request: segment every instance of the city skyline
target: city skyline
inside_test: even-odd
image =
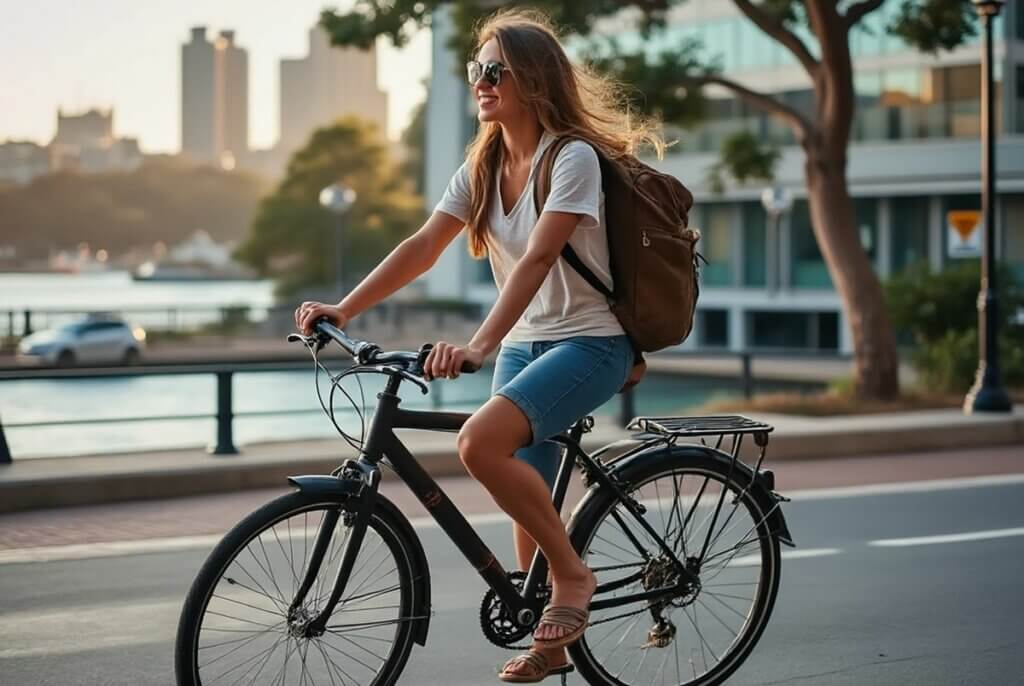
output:
[[[213,6],[157,0],[142,7],[120,0],[112,0],[89,7],[72,7],[47,0],[28,6],[8,0],[0,0],[0,7],[9,30],[0,48],[0,77],[8,94],[16,93],[0,125],[0,140],[29,140],[45,145],[55,135],[56,111],[81,112],[95,108],[116,110],[115,135],[137,138],[145,153],[178,153],[181,149],[181,119],[180,46],[187,41],[192,26],[207,25],[213,30],[231,30],[249,58],[249,143],[254,150],[275,145],[279,135],[279,61],[300,57],[306,53],[308,30],[316,21],[321,8],[332,6],[321,1],[297,0],[287,6],[255,6],[236,0],[224,0]],[[396,139],[408,121],[411,111],[426,96],[422,82],[430,73],[430,31],[420,31],[403,50],[396,50],[386,41],[378,41],[378,81],[389,97],[388,136]]]

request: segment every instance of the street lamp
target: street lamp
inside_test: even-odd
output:
[[[356,200],[356,192],[340,183],[335,183],[323,189],[318,196],[321,206],[333,213],[337,218],[335,238],[335,257],[336,269],[335,290],[339,297],[344,296],[343,253],[344,227],[344,216]]]
[[[766,244],[768,271],[767,287],[771,291],[777,291],[781,286],[781,217],[791,209],[793,201],[792,193],[786,188],[779,186],[766,187],[761,195],[761,202],[770,219]]]
[[[993,72],[992,23],[1001,10],[1004,0],[972,0],[983,26],[984,34],[982,58],[981,110],[982,164],[982,214],[984,235],[981,265],[981,282],[977,305],[979,313],[979,363],[974,384],[964,399],[964,412],[1008,412],[1011,408],[1010,400],[1002,385],[999,372],[997,276],[995,266],[995,152],[993,124]]]

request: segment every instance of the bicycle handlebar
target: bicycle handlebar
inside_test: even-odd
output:
[[[314,335],[320,348],[330,339],[336,342],[360,364],[383,363],[383,364],[396,363],[402,365],[415,374],[422,376],[423,372],[422,366],[432,348],[432,344],[424,344],[418,353],[402,351],[383,351],[376,344],[352,338],[325,318],[314,323]],[[463,373],[473,373],[478,369],[465,360],[459,369]],[[311,338],[292,333],[288,338],[289,342],[299,340],[306,342]]]

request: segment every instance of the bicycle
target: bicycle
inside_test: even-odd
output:
[[[382,464],[395,470],[489,586],[481,604],[481,628],[488,641],[510,649],[532,633],[549,594],[546,560],[538,550],[528,572],[506,572],[458,509],[393,432],[400,428],[459,431],[469,413],[401,409],[398,391],[404,381],[429,391],[421,375],[429,344],[417,352],[386,352],[321,320],[311,336],[289,335],[309,348],[317,365],[317,395],[339,432],[359,449],[359,459],[348,459],[331,474],[288,477],[295,490],[265,504],[231,529],[213,550],[195,578],[182,609],[176,640],[175,665],[178,685],[285,683],[291,674],[298,683],[393,685],[401,674],[414,644],[425,645],[431,616],[430,574],[421,544],[407,518],[378,490]],[[739,416],[708,417],[636,417],[628,427],[637,433],[589,454],[580,447],[581,436],[594,426],[587,416],[553,439],[563,447],[552,499],[560,512],[575,464],[588,488],[567,524],[571,542],[599,579],[586,634],[568,649],[574,666],[588,683],[634,686],[662,683],[702,686],[722,683],[749,655],[768,622],[777,594],[781,569],[780,544],[794,545],[780,506],[789,499],[775,492],[772,472],[760,469],[772,426]],[[343,377],[364,372],[387,376],[364,441],[356,443],[334,420],[334,393]],[[333,340],[355,359],[356,365],[332,377],[329,409],[320,394],[318,352]],[[760,451],[753,468],[738,458],[743,438],[750,433]]]

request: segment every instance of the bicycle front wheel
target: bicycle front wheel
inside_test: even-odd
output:
[[[415,599],[413,559],[393,514],[381,506],[374,510],[346,587],[321,636],[304,635],[302,625],[318,615],[330,595],[351,529],[342,518],[327,517],[329,512],[345,508],[347,504],[316,494],[298,491],[273,500],[241,521],[213,550],[190,589],[180,616],[176,645],[176,673],[179,686],[245,685],[290,683],[383,685],[395,683],[412,648]],[[319,529],[337,520],[316,578],[299,609],[288,611],[306,572]]]
[[[670,684],[677,686],[712,686],[721,683],[736,670],[755,645],[768,620],[777,592],[780,575],[779,539],[772,535],[760,504],[722,462],[704,454],[688,454],[685,458],[664,450],[627,469],[624,490],[645,508],[644,519],[698,580],[682,591],[681,575],[662,547],[610,493],[598,493],[579,514],[572,534],[573,544],[599,580],[595,601],[633,596],[656,589],[677,589],[672,594],[592,611],[586,633],[570,650],[573,661],[588,683],[615,686]]]

